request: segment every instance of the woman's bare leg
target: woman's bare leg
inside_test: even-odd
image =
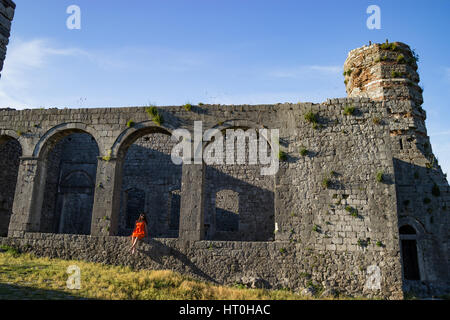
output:
[[[136,237],[135,236],[131,249],[131,251],[134,255],[136,245],[137,245],[138,238]]]

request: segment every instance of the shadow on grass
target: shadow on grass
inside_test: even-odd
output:
[[[63,291],[40,289],[31,287],[0,283],[0,300],[89,300]]]

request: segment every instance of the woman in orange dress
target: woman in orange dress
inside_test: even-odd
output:
[[[144,213],[141,213],[136,223],[136,225],[134,230],[131,236],[132,242],[131,253],[134,254],[138,240],[141,240],[148,235],[147,222],[147,221],[146,217]]]

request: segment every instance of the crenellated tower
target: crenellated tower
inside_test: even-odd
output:
[[[344,74],[347,93],[349,97],[365,97],[377,101],[381,101],[386,109],[387,118],[382,120],[383,124],[388,126],[391,139],[390,148],[394,159],[395,179],[399,225],[399,234],[403,259],[418,262],[412,267],[403,265],[403,271],[405,290],[434,292],[435,288],[443,285],[443,278],[449,281],[450,273],[448,269],[450,262],[449,228],[450,196],[449,185],[433,153],[425,125],[426,113],[422,106],[423,102],[422,89],[418,72],[418,55],[406,44],[399,42],[372,44],[351,51],[344,65]],[[417,241],[417,252],[412,245],[408,241]]]

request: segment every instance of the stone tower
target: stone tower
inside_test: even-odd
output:
[[[0,0],[0,72],[2,71],[3,67],[4,60],[6,56],[6,48],[8,44],[10,35],[11,25],[14,15],[15,7],[16,7],[15,3],[10,0]]]
[[[351,51],[344,65],[344,74],[347,93],[349,97],[365,97],[382,102],[386,110],[391,142],[390,147],[394,161],[397,209],[399,220],[401,250],[404,259],[408,259],[408,241],[417,241],[417,250],[418,270],[403,270],[405,290],[425,291],[432,292],[436,286],[442,285],[437,279],[449,279],[449,212],[450,200],[448,183],[432,151],[425,124],[426,113],[422,106],[423,102],[422,89],[419,85],[418,64],[418,56],[408,45],[398,42],[391,43],[387,42],[363,47]],[[417,281],[408,281],[408,278],[416,278],[419,274],[422,281],[421,288]]]

